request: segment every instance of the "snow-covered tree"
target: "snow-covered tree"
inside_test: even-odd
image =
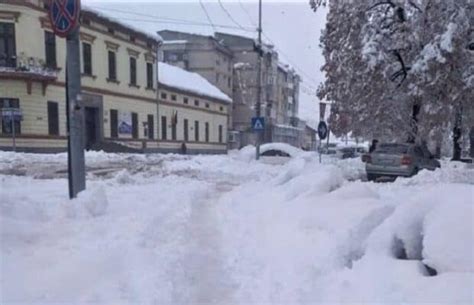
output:
[[[474,10],[469,0],[387,0],[357,1],[327,0],[329,9],[326,26],[321,41],[326,62],[323,68],[327,78],[319,91],[319,97],[333,102],[331,121],[332,129],[336,134],[350,132],[367,137],[387,137],[400,140],[428,140],[439,144],[456,126],[463,127],[466,141],[469,128],[473,125],[472,111],[474,100],[474,55],[470,49]],[[313,9],[325,4],[323,0],[311,1]],[[462,110],[462,124],[455,123]]]

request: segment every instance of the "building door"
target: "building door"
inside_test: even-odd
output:
[[[99,127],[98,129],[99,121],[99,109],[94,107],[85,107],[85,147],[88,151],[89,150],[95,145],[93,144],[97,144],[99,137]]]

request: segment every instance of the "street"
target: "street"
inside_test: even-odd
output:
[[[87,190],[74,200],[69,202],[65,176],[66,154],[42,155],[0,153],[1,301],[7,303],[209,304],[293,304],[359,302],[364,304],[380,302],[437,302],[441,304],[467,304],[472,301],[473,281],[473,220],[474,170],[461,163],[445,163],[442,169],[389,183],[362,182],[363,164],[358,160],[326,160],[319,165],[317,155],[309,153],[280,162],[256,162],[249,153],[234,152],[222,156],[133,155],[87,152]],[[431,276],[428,268],[436,270],[436,276]]]

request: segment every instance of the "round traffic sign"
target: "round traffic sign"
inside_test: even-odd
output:
[[[71,31],[75,29],[78,23],[80,8],[80,0],[51,0],[50,2],[49,15],[50,21],[55,34],[61,37],[65,38]]]
[[[327,137],[328,133],[328,128],[327,124],[323,121],[321,121],[318,125],[318,135],[321,140],[323,140]]]

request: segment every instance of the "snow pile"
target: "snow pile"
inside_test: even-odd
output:
[[[225,94],[197,73],[189,72],[177,67],[161,62],[159,62],[159,82],[164,85],[184,90],[193,93],[215,98],[228,103],[232,103],[232,99]]]
[[[457,163],[448,163],[435,172],[421,172],[418,176],[386,184],[357,181],[361,166],[360,160],[324,159],[321,165],[316,154],[298,152],[285,163],[273,165],[253,160],[255,148],[246,148],[252,151],[252,159],[245,159],[246,150],[232,152],[229,156],[127,155],[97,153],[87,154],[88,166],[119,169],[111,175],[96,177],[76,200],[67,199],[67,181],[62,177],[36,179],[32,177],[47,165],[64,162],[62,155],[32,155],[0,153],[0,171],[6,170],[9,159],[31,169],[23,176],[0,174],[0,284],[2,304],[23,303],[166,304],[357,304],[414,304],[418,303],[465,304],[473,303],[474,186],[470,178],[474,170]]]
[[[424,235],[423,244],[423,251],[424,263],[437,270],[438,273],[457,272],[474,272],[474,229],[473,225],[474,213],[473,203],[474,193],[471,188],[470,192],[471,196],[462,198],[453,202],[452,198],[432,210],[426,217],[424,221],[423,231]],[[451,190],[459,193],[469,195],[469,191],[460,187],[456,187]]]

